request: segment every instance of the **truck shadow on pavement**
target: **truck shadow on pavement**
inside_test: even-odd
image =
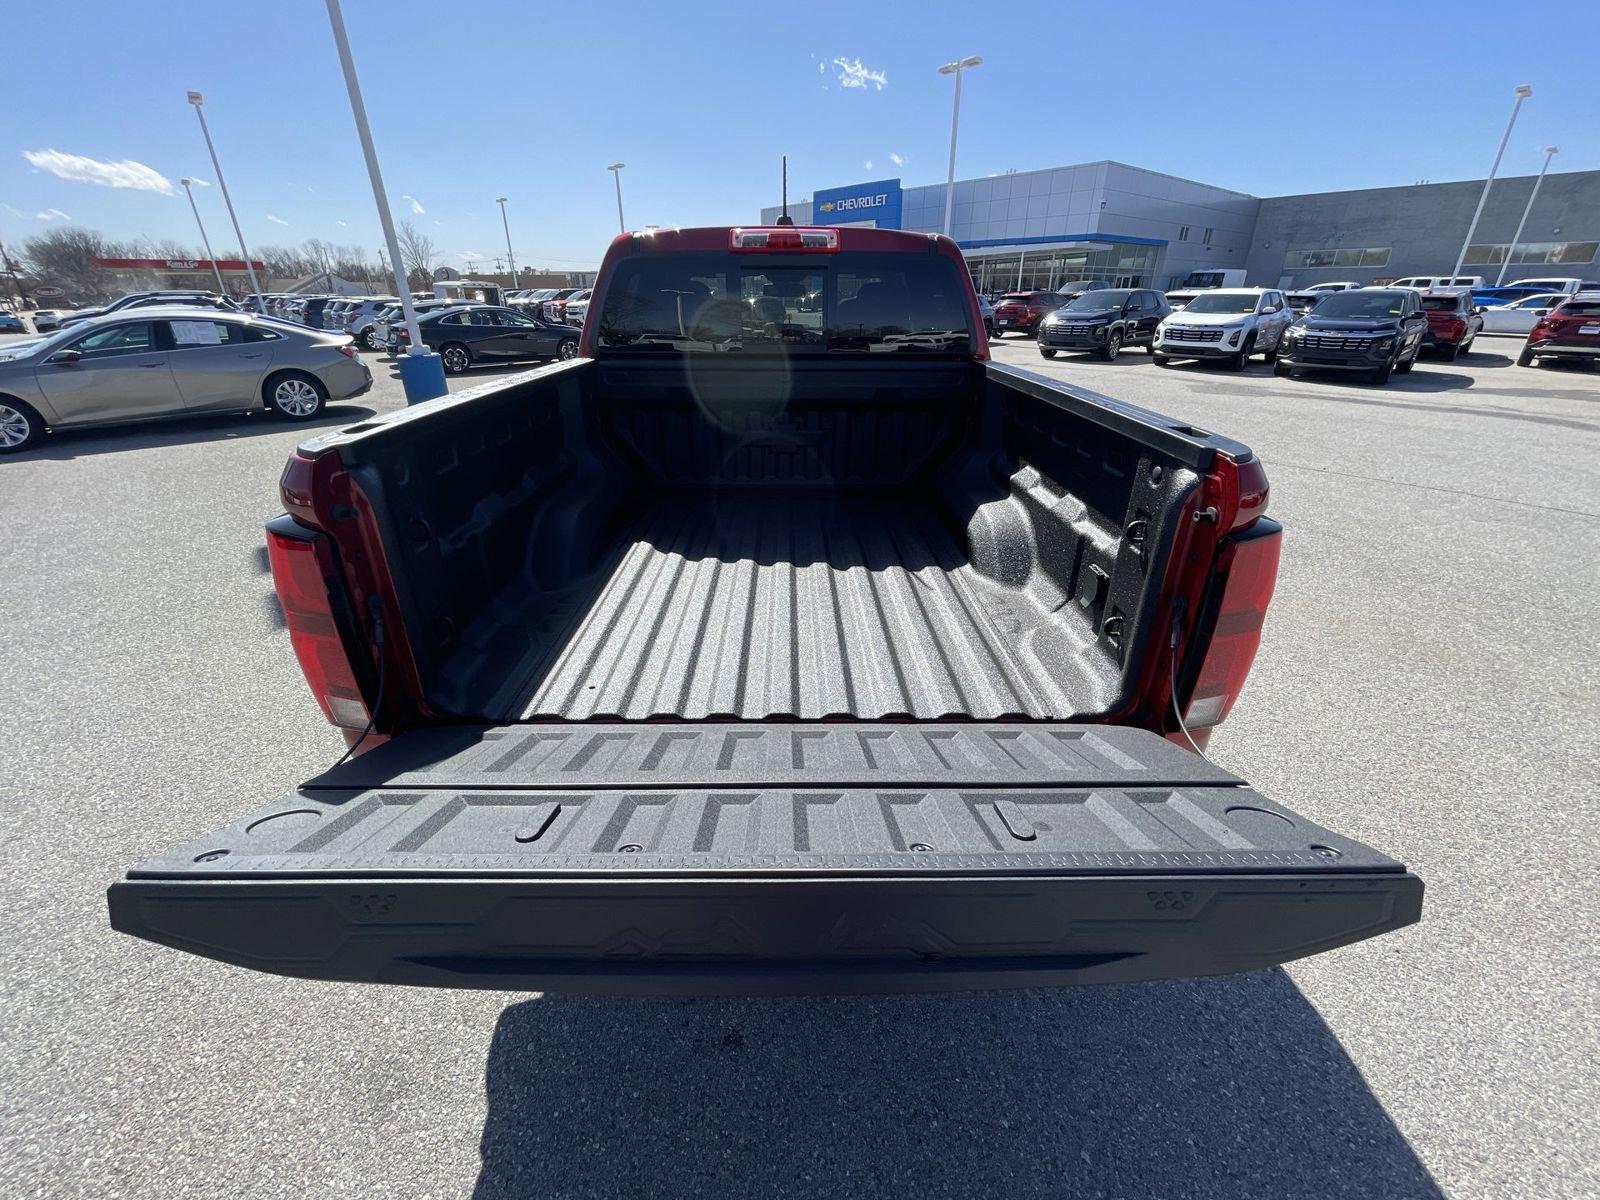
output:
[[[550,996],[508,1006],[497,1023],[486,1068],[487,1102],[477,1200],[517,1196],[934,1196],[1279,1197],[1442,1198],[1442,1193],[1313,1007],[1280,969],[1215,980],[944,996],[730,1000],[629,1000]]]
[[[34,447],[15,456],[13,461],[68,460],[91,455],[170,446],[232,440],[265,435],[324,430],[357,422],[373,415],[375,410],[362,405],[333,403],[314,419],[296,423],[281,420],[266,411],[173,418],[131,425],[53,431]]]

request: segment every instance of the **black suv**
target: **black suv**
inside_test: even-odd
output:
[[[1162,293],[1147,289],[1102,289],[1083,292],[1044,318],[1037,329],[1041,356],[1054,359],[1058,351],[1089,351],[1108,362],[1115,360],[1122,349],[1128,346],[1141,345],[1151,352],[1158,324],[1172,311]]]
[[[1393,373],[1408,373],[1414,365],[1429,327],[1418,294],[1412,289],[1364,288],[1326,294],[1307,315],[1298,319],[1286,332],[1277,353],[1274,374],[1286,377],[1301,369],[1363,371],[1374,384],[1385,384]]]

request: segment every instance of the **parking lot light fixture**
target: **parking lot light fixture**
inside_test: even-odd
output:
[[[329,19],[347,88],[348,95],[396,282],[396,288],[409,338],[407,357],[401,362],[401,372],[408,403],[417,403],[444,395],[447,391],[442,364],[437,356],[428,349],[421,336],[380,168],[371,135],[364,103],[349,44],[339,0],[325,0]]]
[[[1470,223],[1455,267],[1451,274],[1453,278],[1461,273],[1473,237],[1513,129],[1522,104],[1533,93],[1530,85],[1517,85],[1514,90],[1515,98],[1513,109],[1480,196],[1476,210]]]
[[[219,295],[226,296],[227,292],[220,271],[220,267],[211,248],[193,196],[192,187],[193,180],[187,176],[180,179],[181,186],[185,189],[195,218],[205,253],[211,264],[218,286]]]
[[[507,220],[505,206],[509,197],[502,196],[495,199],[500,207],[507,248],[507,261],[513,288],[519,287]]]
[[[1497,288],[1502,285],[1519,243],[1527,221],[1553,156],[1559,152],[1557,147],[1550,146],[1543,149],[1545,157],[1540,171],[1531,190],[1530,195],[1496,281]]]
[[[613,173],[616,190],[617,207],[620,232],[626,232],[626,226],[623,215],[623,209],[620,185],[620,171],[626,166],[621,161],[609,165],[607,169]]]
[[[961,95],[962,75],[965,70],[981,65],[982,57],[974,55],[945,64],[937,69],[941,75],[955,75],[955,83],[945,207],[942,231],[945,236],[950,236],[952,221],[957,139]]]
[[[265,299],[255,273],[251,259],[214,146],[203,111],[203,96],[199,91],[187,90],[186,99],[195,109],[225,204],[238,241],[259,311],[265,313]]]

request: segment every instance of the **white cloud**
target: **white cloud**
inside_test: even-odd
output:
[[[859,59],[849,60],[839,57],[832,60],[839,69],[837,80],[842,87],[864,89],[870,85],[880,92],[887,85],[886,72],[872,70],[864,66]]]
[[[151,191],[170,195],[174,190],[172,182],[147,165],[131,159],[109,162],[49,149],[36,151],[23,151],[24,158],[35,168],[68,180],[116,188]]]
[[[35,214],[35,219],[41,221],[62,220],[71,221],[70,215],[56,208],[50,208]]]
[[[890,161],[897,167],[902,167],[906,164],[907,159],[898,153],[892,151],[889,156]]]
[[[348,228],[348,223],[342,220],[336,220],[337,225],[342,228]]]
[[[289,222],[271,213],[267,213],[264,217],[269,221],[282,226],[289,226]]]
[[[415,197],[404,194],[402,198],[410,202],[410,209],[413,214],[418,215],[423,215],[426,211],[424,207]]]
[[[189,177],[189,181],[191,185],[201,187],[207,187],[211,186],[210,182],[198,177]]]
[[[827,69],[827,63],[819,60],[818,64],[819,74],[825,74]]]
[[[491,256],[485,255],[480,252],[468,250],[455,252],[455,257],[464,261],[470,261],[481,260]]]
[[[873,161],[869,159],[864,161],[864,168],[869,171],[873,169]]]
[[[29,214],[8,203],[3,205],[6,212],[11,216],[17,218],[26,218]]]

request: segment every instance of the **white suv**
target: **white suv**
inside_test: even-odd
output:
[[[1274,361],[1285,331],[1295,318],[1282,291],[1274,289],[1240,288],[1205,291],[1195,296],[1185,308],[1166,317],[1159,325],[1151,353],[1157,366],[1167,367],[1176,359],[1221,360],[1230,370],[1243,370],[1250,355],[1262,353],[1267,361]]]

